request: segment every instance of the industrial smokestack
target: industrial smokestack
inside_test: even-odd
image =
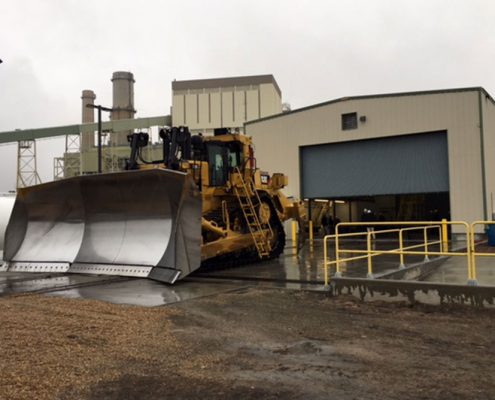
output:
[[[81,98],[82,100],[82,123],[94,123],[94,109],[86,107],[89,104],[94,104],[96,97],[95,93],[91,90],[83,90]],[[81,141],[81,150],[86,151],[94,146],[94,133],[91,132],[82,134]]]
[[[112,77],[113,89],[113,103],[111,117],[112,120],[127,119],[133,119],[136,112],[134,108],[134,82],[135,82],[132,72],[118,71],[113,73]],[[111,144],[117,146],[127,146],[127,136],[130,132],[126,131],[124,132],[116,132],[111,134]]]

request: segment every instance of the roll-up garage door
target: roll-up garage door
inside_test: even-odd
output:
[[[449,192],[447,135],[445,131],[410,135],[312,146],[300,147],[301,177],[301,190],[303,198],[340,198],[400,194]]]

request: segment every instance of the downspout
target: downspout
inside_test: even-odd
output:
[[[486,187],[486,182],[485,159],[484,136],[484,123],[482,97],[482,89],[479,89],[478,92],[479,119],[480,134],[481,160],[482,183],[483,205],[483,210],[484,220],[487,220],[488,216],[487,215]]]

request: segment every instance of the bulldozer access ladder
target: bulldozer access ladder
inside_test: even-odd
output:
[[[268,257],[272,250],[269,237],[273,235],[272,229],[268,220],[261,222],[257,211],[257,207],[261,211],[262,204],[258,193],[254,188],[254,183],[251,178],[248,178],[248,182],[246,183],[242,176],[241,172],[239,168],[235,168],[238,178],[235,186],[234,184],[234,191],[238,200],[247,225],[256,247],[258,254],[261,259]],[[256,204],[252,202],[254,198]]]

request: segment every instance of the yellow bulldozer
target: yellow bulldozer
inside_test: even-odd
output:
[[[128,136],[131,149],[124,172],[80,176],[29,187],[19,190],[6,232],[4,246],[5,268],[12,271],[80,273],[145,277],[169,283],[183,278],[201,266],[232,265],[279,257],[285,245],[285,234],[282,222],[293,217],[302,223],[302,204],[298,201],[290,201],[280,190],[287,185],[287,177],[279,173],[270,175],[257,168],[251,138],[242,134],[233,134],[223,129],[215,130],[214,136],[191,135],[187,127],[172,127],[160,131],[163,147],[163,159],[157,161],[144,159],[142,150],[150,141],[147,133],[133,133]]]

